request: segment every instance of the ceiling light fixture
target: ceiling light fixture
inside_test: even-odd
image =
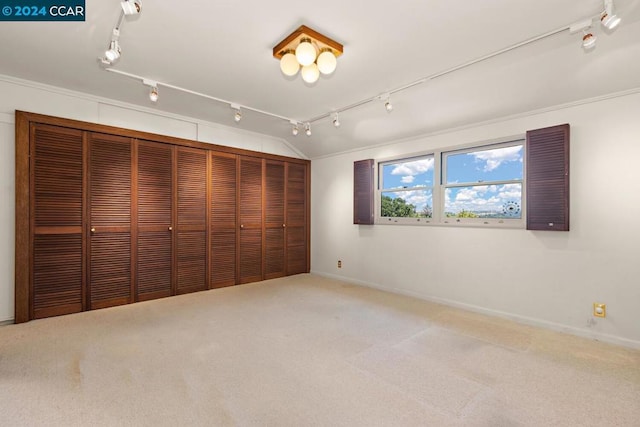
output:
[[[589,50],[594,48],[596,46],[596,42],[597,38],[592,32],[587,32],[586,29],[583,33],[582,46],[585,50]]]
[[[385,101],[384,106],[387,112],[390,113],[393,111],[393,106],[390,100],[390,96],[387,96]]]
[[[332,122],[334,127],[339,128],[340,126],[340,124],[338,112],[335,112],[333,116],[333,118]]]
[[[621,18],[617,16],[614,12],[613,0],[604,0],[604,10],[601,16],[601,24],[608,30],[612,30],[618,26],[621,22]]]
[[[569,28],[570,34],[582,33],[582,46],[585,51],[588,51],[595,48],[597,38],[591,29],[592,23],[592,18],[591,18],[572,24]]]
[[[149,99],[153,102],[157,102],[159,97],[158,90],[158,83],[155,81],[147,79],[142,79],[143,86],[144,85],[150,87]]]
[[[283,74],[290,77],[295,76],[301,68],[301,76],[306,83],[313,84],[319,79],[320,74],[329,75],[333,73],[337,66],[337,62],[336,58],[343,54],[343,45],[303,25],[297,29],[273,48],[273,56],[280,61],[280,68]]]
[[[311,126],[309,122],[307,122],[305,126],[305,133],[309,138],[311,135]]]
[[[108,64],[112,64],[120,58],[121,54],[121,48],[118,41],[120,33],[119,29],[117,27],[112,30],[112,37],[107,49],[104,54],[104,62]]]
[[[150,91],[149,97],[152,102],[157,102],[159,97],[157,87],[152,87]]]
[[[240,106],[236,104],[230,104],[231,107],[234,111],[235,109],[234,117],[234,121],[236,122],[240,122],[242,118],[242,114]]]
[[[142,1],[140,0],[126,0],[121,2],[121,6],[123,11],[125,15],[135,15],[140,13],[141,9],[141,5]]]
[[[299,129],[298,124],[296,121],[292,120],[290,120],[290,122],[292,126],[292,134],[293,136],[297,136],[299,132]]]

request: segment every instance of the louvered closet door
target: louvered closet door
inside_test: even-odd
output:
[[[36,213],[32,219],[32,279],[31,318],[39,318],[82,311],[84,307],[83,282],[83,264],[82,260],[83,248],[82,229],[83,207],[83,135],[81,131],[42,125],[32,125],[31,130],[31,169],[33,174],[31,180],[31,211]]]
[[[239,235],[239,283],[247,283],[262,280],[262,206],[262,160],[248,157],[240,157],[240,163],[239,220],[240,224]]]
[[[285,275],[285,164],[282,162],[266,161],[265,166],[265,252],[264,257],[265,279],[280,277]]]
[[[133,302],[131,256],[132,243],[131,234],[131,180],[132,144],[129,138],[93,133],[89,137],[90,187],[89,191],[90,207],[89,274],[89,300],[91,309],[101,308]]]
[[[289,275],[309,272],[308,257],[307,204],[307,169],[305,165],[293,163],[287,163],[287,177],[286,184],[287,188],[286,197],[286,255],[287,265],[286,269],[287,275]]]
[[[207,259],[206,240],[206,181],[207,151],[203,150],[186,148],[177,148],[177,211],[176,250],[177,263],[177,293],[179,294],[203,290],[207,290],[206,273]]]
[[[236,203],[237,189],[237,156],[229,154],[211,152],[211,214],[210,218],[211,232],[211,288],[217,288],[237,284],[236,275],[237,213]]]
[[[172,295],[172,229],[172,190],[173,148],[169,145],[144,141],[139,141],[138,146],[137,177],[138,181],[137,190],[138,231],[137,246],[137,300],[146,300],[164,297]]]

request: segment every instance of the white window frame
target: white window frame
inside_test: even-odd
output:
[[[421,153],[416,155],[404,156],[401,158],[377,162],[377,167],[375,168],[377,185],[375,209],[376,209],[375,222],[381,224],[386,223],[391,224],[420,225],[433,223],[436,212],[434,193],[437,187],[438,175],[436,173],[435,167],[437,160],[434,153]],[[423,190],[426,188],[430,189],[432,193],[432,218],[420,217],[381,217],[382,201],[382,193],[394,191],[398,192]],[[414,161],[433,157],[434,163],[433,184],[429,187],[421,187],[417,186],[413,187],[395,188],[383,188],[383,179],[381,171],[385,165],[401,163]]]
[[[516,135],[498,139],[415,153],[377,160],[375,170],[376,193],[375,202],[375,224],[384,225],[449,226],[460,227],[515,228],[525,229],[526,219],[526,145],[524,135]],[[523,180],[491,181],[486,185],[498,185],[516,183],[522,183],[521,218],[447,218],[444,214],[445,202],[444,197],[446,188],[458,186],[463,187],[471,186],[478,183],[466,183],[446,184],[445,162],[444,155],[456,154],[501,148],[518,145],[523,145]],[[382,180],[381,175],[383,165],[406,162],[433,155],[434,161],[434,184],[432,188],[432,218],[409,218],[381,217]]]

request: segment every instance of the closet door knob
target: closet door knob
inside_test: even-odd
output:
[[[169,231],[172,231],[173,229],[172,225],[171,227],[170,225],[168,228]]]
[[[241,229],[245,227],[244,226],[242,223],[240,226]]]
[[[286,226],[286,224],[283,224],[282,227],[285,228]]]
[[[90,228],[91,233],[95,233],[96,231],[96,229],[92,227],[91,230]]]

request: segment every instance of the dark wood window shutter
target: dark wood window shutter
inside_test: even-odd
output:
[[[354,162],[354,209],[353,216],[354,224],[362,224],[367,225],[374,224],[374,159],[368,159]]]
[[[569,148],[570,128],[569,124],[564,124],[547,128],[528,131],[526,135],[527,168],[526,187],[527,212],[526,216],[527,230],[542,230],[569,231]]]

